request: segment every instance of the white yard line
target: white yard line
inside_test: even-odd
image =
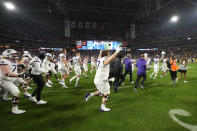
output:
[[[53,93],[58,92],[70,92],[85,91],[89,91],[96,90],[96,88],[90,89],[75,89],[77,90],[69,89],[70,88],[63,90],[55,90],[47,91],[43,91],[43,93],[51,93],[55,92]],[[144,86],[147,87],[154,86],[165,85],[169,85],[172,83],[153,83],[155,84],[151,84]],[[124,86],[123,86],[118,87],[122,89],[127,88],[131,88],[132,87],[133,89],[134,85],[135,84],[130,84],[132,85]],[[195,82],[193,81],[197,81],[197,80],[191,80],[188,82],[192,81]],[[52,87],[51,89],[53,89]]]

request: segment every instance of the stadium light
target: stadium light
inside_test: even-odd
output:
[[[174,15],[171,19],[171,23],[172,22],[174,23],[178,21],[179,17],[175,15],[175,17]]]
[[[15,6],[10,2],[5,2],[4,5],[8,10],[15,10]]]
[[[189,38],[188,36],[188,40],[191,40],[190,36]]]

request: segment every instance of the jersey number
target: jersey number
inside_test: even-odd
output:
[[[97,68],[99,68],[100,62],[101,61],[97,61]]]
[[[15,72],[17,65],[11,65],[14,67],[12,72]]]

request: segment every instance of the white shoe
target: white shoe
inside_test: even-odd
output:
[[[48,80],[48,82],[51,86],[53,84],[51,80]]]
[[[107,112],[111,110],[110,108],[102,107],[101,106],[99,110],[102,112]]]
[[[17,108],[13,108],[11,113],[14,114],[19,115],[17,114],[22,114],[26,112],[25,110],[20,110]]]
[[[184,83],[187,83],[189,81],[184,81]]]
[[[124,86],[124,83],[120,84],[123,86]]]
[[[177,77],[175,81],[176,81],[177,83],[178,79]]]
[[[30,101],[37,103],[37,99],[35,97],[31,96],[29,98]]]
[[[28,98],[32,95],[30,93],[26,92],[24,92],[24,97],[26,98]]]
[[[52,87],[47,81],[46,86],[46,87],[51,88]]]
[[[161,78],[163,78],[162,74],[160,77]]]
[[[133,81],[131,82],[130,83],[130,84],[134,84],[134,81]]]
[[[65,84],[61,86],[64,88],[68,88]]]
[[[11,101],[13,99],[11,98],[2,98],[2,101]]]
[[[28,90],[33,89],[29,86],[27,86],[26,89],[30,89]]]
[[[48,101],[40,100],[37,102],[37,105],[46,104],[47,102]]]
[[[144,88],[141,84],[140,87],[140,88],[144,90]]]
[[[155,76],[153,79],[154,80],[156,80]]]

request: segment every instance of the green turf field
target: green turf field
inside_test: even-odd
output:
[[[84,101],[84,96],[87,92],[91,92],[95,90],[95,87],[93,82],[94,74],[89,74],[89,78],[82,77],[80,81],[80,88],[74,88],[75,81],[66,89],[61,88],[59,84],[54,80],[53,82],[56,83],[53,88],[44,88],[42,98],[48,101],[48,105],[37,105],[26,99],[25,100],[21,94],[21,99],[20,108],[28,111],[24,114],[20,115],[11,115],[10,112],[11,109],[10,102],[0,102],[0,131],[186,131],[188,130],[171,119],[168,113],[171,109],[182,109],[192,114],[189,117],[176,115],[176,118],[188,125],[186,126],[191,128],[191,125],[197,125],[197,64],[190,64],[188,71],[188,83],[184,84],[182,79],[178,81],[177,85],[173,88],[168,72],[168,77],[161,79],[159,73],[157,80],[151,80],[149,77],[149,73],[147,73],[147,80],[145,84],[145,90],[139,89],[137,93],[132,92],[132,88],[135,86],[129,84],[129,77],[126,78],[125,86],[121,86],[118,94],[114,94],[112,88],[110,98],[106,107],[112,108],[111,112],[99,112],[98,108],[101,106],[101,97],[93,97],[86,104]],[[136,77],[136,69],[133,76],[134,81]],[[197,130],[197,128],[194,126],[193,131]],[[68,79],[67,84],[68,86]]]

